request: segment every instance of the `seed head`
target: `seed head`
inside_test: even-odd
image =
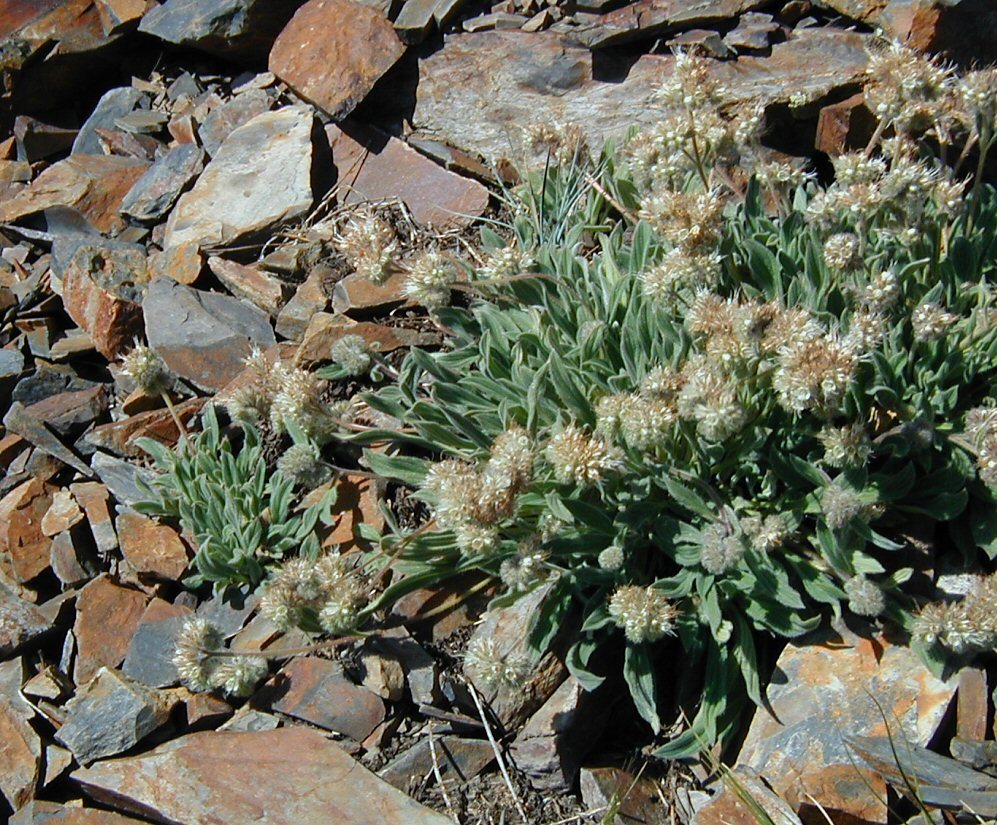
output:
[[[323,396],[325,383],[311,372],[295,367],[290,368],[279,364],[274,371],[274,384],[276,388],[270,410],[270,424],[279,432],[286,432],[291,426],[296,426],[310,439],[318,443],[328,440],[336,428],[336,421],[331,417]]]
[[[718,442],[723,441],[735,434],[744,426],[747,420],[747,413],[738,396],[736,384],[718,368],[713,361],[704,356],[695,356],[686,362],[682,371],[684,383],[677,399],[677,412],[680,417],[696,421],[698,433],[705,439]]]
[[[608,610],[618,627],[623,629],[625,637],[632,643],[653,642],[674,633],[678,610],[662,592],[652,586],[644,587],[629,585],[616,588],[609,601]]]
[[[477,636],[470,641],[464,656],[464,666],[482,687],[490,692],[503,687],[514,689],[521,688],[529,675],[530,667],[529,661],[524,655],[512,653],[503,657],[496,642],[491,637]]]
[[[556,478],[563,483],[573,483],[584,486],[598,483],[609,473],[615,472],[622,468],[622,463],[611,446],[600,440],[590,436],[574,425],[569,425],[552,437],[545,450],[545,455],[553,470]]]
[[[548,153],[559,164],[566,165],[580,161],[588,154],[588,145],[582,129],[576,124],[563,124],[555,122],[532,123],[526,130],[527,145],[534,153]]]
[[[864,428],[860,423],[842,427],[827,426],[819,434],[819,439],[824,447],[825,452],[823,461],[828,465],[837,468],[857,468],[864,467],[872,451],[872,444]]]
[[[829,414],[838,409],[852,379],[857,363],[857,356],[839,340],[828,335],[823,335],[817,338],[802,341],[795,346],[786,348],[780,353],[778,366],[773,377],[773,386],[779,395],[779,401],[786,408],[796,412],[813,411],[819,414]]]
[[[448,305],[451,299],[452,286],[457,282],[458,277],[456,268],[450,259],[437,251],[426,251],[410,264],[404,290],[407,295],[430,310],[436,310]]]
[[[332,471],[322,460],[318,448],[309,442],[294,444],[286,450],[277,462],[277,470],[285,477],[293,480],[295,485],[307,489],[314,489],[322,485],[331,477]]]
[[[792,534],[789,515],[781,514],[771,514],[764,517],[753,516],[741,519],[741,527],[752,548],[760,552],[768,552],[778,548],[787,542]]]
[[[331,357],[333,361],[344,369],[349,375],[353,376],[362,374],[369,370],[371,363],[371,355],[367,343],[360,335],[348,334],[336,340],[331,347]]]
[[[522,250],[517,244],[513,243],[489,253],[485,261],[477,270],[478,277],[482,279],[504,278],[514,276],[528,271],[533,267],[535,262],[530,254]]]
[[[538,549],[540,543],[535,540],[520,543],[516,554],[504,560],[500,567],[500,577],[503,584],[512,592],[522,592],[528,590],[545,577],[545,567],[546,555]]]
[[[861,296],[862,302],[868,309],[875,313],[880,313],[888,311],[896,301],[900,293],[900,286],[896,273],[891,270],[883,270],[873,277],[863,291]]]
[[[623,549],[619,545],[613,544],[601,551],[597,560],[600,568],[610,571],[616,571],[622,568],[625,561],[625,557]]]
[[[880,587],[863,575],[857,575],[850,578],[845,582],[843,587],[849,602],[849,609],[857,615],[872,617],[881,615],[886,607],[885,595]]]
[[[349,221],[341,237],[336,240],[336,246],[358,274],[376,284],[383,284],[391,275],[393,257],[397,251],[397,237],[393,228],[384,221],[368,212],[353,215]]]
[[[200,692],[212,689],[215,685],[215,672],[220,658],[211,654],[223,647],[222,633],[215,626],[203,618],[191,617],[185,621],[176,639],[173,663],[182,682],[193,691]]]
[[[501,547],[501,537],[497,528],[492,524],[470,521],[459,523],[453,528],[459,550],[465,555],[486,555],[498,551]]]
[[[911,315],[911,322],[915,337],[918,341],[927,342],[939,339],[945,335],[948,328],[960,320],[958,315],[947,312],[940,305],[933,303],[922,304],[915,308]]]
[[[859,254],[859,238],[852,233],[839,233],[833,235],[825,242],[823,250],[825,261],[832,270],[846,272],[854,270],[861,262]]]
[[[743,536],[729,533],[726,527],[721,522],[714,522],[703,531],[702,538],[700,562],[705,570],[714,575],[722,575],[736,566],[743,556],[746,548]]]
[[[863,516],[867,511],[866,506],[857,492],[836,482],[825,487],[821,495],[820,502],[826,523],[832,529],[837,530],[846,526],[856,519]]]
[[[122,369],[144,393],[153,395],[165,392],[170,383],[170,373],[162,359],[150,348],[136,342],[134,347],[122,360]]]
[[[235,656],[221,658],[215,671],[213,680],[214,686],[220,687],[229,695],[241,698],[245,698],[252,694],[256,687],[269,673],[269,667],[266,659],[259,656]]]

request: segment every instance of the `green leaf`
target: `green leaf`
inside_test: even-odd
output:
[[[404,456],[390,456],[376,451],[364,450],[365,461],[371,471],[387,479],[395,480],[414,487],[418,487],[424,484],[429,467],[429,463],[422,459]]]
[[[624,668],[624,677],[639,714],[651,727],[655,735],[661,731],[661,725],[656,706],[656,681],[653,666],[647,645],[627,642],[625,651]]]

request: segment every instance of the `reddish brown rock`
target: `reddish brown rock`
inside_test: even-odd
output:
[[[294,727],[256,732],[206,732],[187,735],[136,756],[102,762],[73,774],[73,779],[82,784],[90,796],[120,809],[145,814],[155,810],[162,821],[216,823],[264,822],[268,825],[327,825],[334,822],[355,825],[451,825],[450,818],[427,809],[367,771],[335,743],[313,730]]]
[[[144,593],[116,585],[107,575],[101,575],[89,583],[79,594],[74,629],[78,650],[73,679],[77,685],[83,685],[93,678],[101,667],[117,667],[124,658],[140,620],[148,598]]]
[[[725,777],[724,786],[720,792],[697,812],[692,820],[692,825],[756,825],[760,821],[770,822],[774,825],[800,825],[800,820],[790,805],[774,793],[755,772],[743,766],[739,766]],[[760,819],[759,808],[763,813],[764,819]]]
[[[35,477],[8,493],[0,502],[0,552],[8,555],[15,578],[22,583],[31,581],[49,567],[51,540],[42,530],[42,521],[52,502],[53,488]]]
[[[16,653],[20,648],[37,640],[53,629],[53,624],[32,604],[22,599],[12,590],[0,583],[0,659],[5,659]]]
[[[291,286],[256,267],[237,263],[216,256],[208,259],[209,268],[222,284],[235,296],[246,300],[262,309],[275,318],[289,299],[294,290]]]
[[[67,531],[53,537],[50,553],[51,569],[56,576],[65,586],[74,586],[88,580],[91,575],[84,563],[84,556],[77,544],[77,538],[79,531]]]
[[[317,313],[312,318],[307,328],[298,353],[298,361],[303,365],[309,365],[331,361],[330,349],[333,343],[348,334],[359,335],[373,348],[382,353],[390,352],[403,347],[431,345],[439,340],[435,333],[427,333],[401,327],[390,327],[386,325],[368,322],[354,322],[345,317],[327,313]]]
[[[83,519],[83,514],[70,490],[63,489],[56,492],[53,497],[51,505],[42,519],[41,526],[42,533],[47,536],[53,537],[62,532],[68,530]]]
[[[106,810],[61,805],[53,802],[34,800],[10,818],[10,825],[133,825],[146,820],[139,820]]]
[[[384,520],[378,506],[378,496],[370,479],[359,477],[351,477],[347,475],[341,478],[337,487],[337,498],[331,512],[337,519],[332,531],[323,541],[323,546],[330,547],[340,545],[345,549],[351,546],[356,538],[356,530],[360,524],[368,524],[379,531],[383,526]]]
[[[376,284],[358,273],[352,273],[336,283],[333,289],[332,304],[335,312],[353,317],[365,316],[407,305],[413,305],[411,301],[404,293],[404,286],[407,279],[405,273],[400,272],[391,276],[382,284]]]
[[[972,667],[964,667],[959,673],[957,713],[957,736],[963,739],[973,741],[983,741],[987,736],[988,700],[989,691],[986,671]]]
[[[323,312],[328,308],[329,298],[325,290],[324,285],[328,272],[328,268],[320,267],[310,272],[307,278],[297,289],[294,294],[282,309],[277,317],[275,329],[278,334],[291,341],[301,341],[311,316],[319,312]]]
[[[233,709],[227,702],[210,694],[192,693],[185,701],[186,718],[189,729],[196,730],[209,727],[213,728],[233,714]]]
[[[307,657],[294,660],[283,669],[277,681],[280,698],[273,703],[273,709],[330,730],[347,735],[360,742],[369,735],[385,717],[385,709],[382,700],[367,689],[354,684],[346,678],[340,663],[324,659]]]
[[[148,270],[145,252],[141,245],[121,244],[85,244],[78,248],[67,265],[63,275],[63,302],[70,317],[89,334],[96,350],[111,361],[132,348],[134,339],[142,330],[143,317],[140,302],[143,288],[148,279]]]
[[[181,284],[190,285],[196,282],[203,269],[203,260],[199,246],[196,242],[190,241],[170,247],[150,258],[150,271],[151,277],[168,277]]]
[[[943,682],[931,675],[910,649],[893,645],[879,634],[861,638],[846,629],[822,632],[789,645],[781,655],[766,695],[776,718],[763,709],[757,710],[738,760],[763,776],[777,793],[798,811],[820,804],[838,821],[886,822],[885,785],[881,777],[856,765],[854,756],[844,744],[842,733],[852,736],[886,735],[888,723],[893,734],[923,745],[931,739],[955,692],[955,681]]]
[[[123,457],[136,458],[146,454],[134,443],[137,438],[150,437],[162,443],[173,445],[178,441],[180,434],[173,417],[168,409],[156,409],[134,415],[122,420],[99,425],[85,435],[85,441],[91,445],[114,453]],[[204,407],[205,399],[195,398],[175,405],[177,416],[186,425]]]
[[[116,232],[125,226],[118,213],[123,198],[148,167],[148,163],[137,159],[108,156],[74,155],[47,168],[23,191],[0,204],[0,222],[12,222],[57,205],[71,206],[77,209],[101,232]]]
[[[352,0],[309,0],[297,12],[277,39],[270,54],[269,68],[303,98],[324,110],[335,119],[342,119],[362,101],[381,77],[397,62],[405,50],[392,25],[377,7]]]
[[[122,554],[129,565],[141,578],[146,576],[167,581],[179,579],[187,567],[190,553],[187,546],[174,528],[137,513],[125,512],[118,516],[116,525]]]
[[[116,33],[131,23],[137,22],[152,4],[147,0],[96,0],[97,9],[105,33],[110,34]]]
[[[611,825],[628,825],[639,822],[667,822],[667,811],[659,793],[657,782],[646,777],[637,776],[624,769],[612,767],[581,769],[579,788],[585,805],[590,811],[614,806],[617,813]]]
[[[111,512],[110,494],[107,487],[103,484],[96,482],[82,482],[71,485],[70,489],[87,516],[87,521],[98,550],[105,555],[110,553],[118,548],[118,543]]]
[[[42,744],[39,736],[29,723],[35,713],[32,708],[18,693],[21,686],[22,666],[20,661],[16,660],[0,665],[0,743],[0,793],[15,810],[34,798],[41,776],[42,758]]]
[[[469,225],[486,210],[489,202],[489,191],[478,182],[446,170],[396,138],[374,131],[351,126],[347,132],[334,124],[326,128],[338,174],[338,184],[345,193],[343,203],[399,198],[407,205],[414,219],[421,224],[430,224],[440,227]]]
[[[843,101],[824,107],[819,113],[815,148],[832,156],[836,156],[848,151],[864,148],[872,136],[877,120],[865,105],[863,94],[859,93]]]

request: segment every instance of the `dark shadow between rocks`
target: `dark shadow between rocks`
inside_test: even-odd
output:
[[[592,78],[597,81],[609,83],[623,83],[627,78],[631,69],[644,54],[640,51],[631,49],[612,48],[601,50],[592,51]]]

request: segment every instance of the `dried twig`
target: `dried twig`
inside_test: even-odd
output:
[[[453,821],[459,825],[459,821],[448,793],[440,770],[433,732],[431,724],[427,726],[427,731],[432,762],[433,773],[439,786],[447,809]]]
[[[491,727],[487,720],[486,714],[482,703],[477,691],[472,683],[468,681],[467,686],[477,709],[488,739],[505,782],[524,825],[529,825],[529,819],[516,792],[502,755],[495,738]]]

